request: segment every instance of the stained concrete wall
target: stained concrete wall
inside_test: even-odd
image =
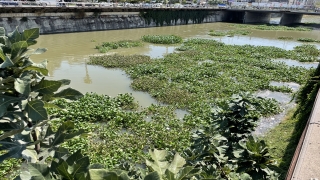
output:
[[[301,23],[301,22],[303,15],[304,14],[295,14],[287,13],[283,13],[280,21],[280,25],[288,25],[292,24]]]
[[[96,13],[87,13],[83,12],[81,13],[16,13],[0,14],[0,27],[4,27],[7,32],[12,32],[17,26],[20,31],[27,29],[36,27],[40,28],[40,33],[43,34],[64,33],[93,31],[110,30],[123,29],[138,28],[153,27],[157,26],[155,22],[152,22],[148,25],[145,20],[140,16],[138,12],[103,12],[98,14]],[[204,19],[203,23],[207,23],[223,21],[223,18],[225,18],[225,14],[221,11],[217,11],[209,15]],[[166,25],[182,25],[187,23],[179,20],[178,19],[177,23],[165,24]],[[188,25],[193,23],[190,19]]]
[[[250,23],[260,23],[265,24],[270,22],[271,14],[272,13],[260,12],[252,12],[246,11],[244,16],[243,23],[247,24]]]

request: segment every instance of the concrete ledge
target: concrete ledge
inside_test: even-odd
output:
[[[295,165],[292,177],[287,177],[287,180],[301,180],[307,180],[320,179],[320,169],[319,171],[320,163],[320,108],[320,91],[318,91],[317,97],[307,124],[306,125],[306,131],[300,152],[298,158],[296,165]]]

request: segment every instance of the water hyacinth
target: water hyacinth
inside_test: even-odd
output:
[[[306,42],[315,42],[319,43],[320,41],[320,40],[318,40],[310,38],[298,38],[297,41]]]
[[[251,33],[250,31],[244,30],[236,30],[224,31],[220,31],[210,30],[209,35],[214,36],[227,36],[242,35],[247,35]]]
[[[219,98],[224,98],[242,91],[254,92],[266,89],[273,91],[288,92],[292,91],[286,87],[278,87],[270,86],[270,81],[283,82],[295,82],[301,84],[305,82],[305,77],[311,71],[300,67],[290,67],[282,63],[276,63],[269,60],[274,59],[282,58],[287,59],[295,59],[303,61],[313,61],[317,59],[319,55],[313,46],[297,46],[294,50],[288,51],[280,48],[263,46],[241,45],[227,45],[223,43],[212,40],[202,39],[191,39],[184,42],[180,48],[176,48],[182,52],[169,54],[161,59],[138,62],[139,57],[133,56],[122,57],[112,56],[102,56],[110,62],[115,61],[119,61],[118,65],[106,66],[107,62],[94,62],[107,67],[119,67],[124,69],[133,80],[131,87],[136,90],[146,91],[152,96],[161,102],[175,105],[177,107],[189,108],[193,102],[212,102],[212,99]],[[131,62],[129,66],[123,65],[121,59],[126,59]],[[310,51],[302,51],[299,49],[309,49]],[[309,53],[314,51],[316,53]]]
[[[287,40],[292,40],[294,38],[290,36],[281,36],[279,37],[278,38],[278,39]]]
[[[158,44],[175,44],[180,43],[182,42],[182,38],[176,35],[143,35],[141,39],[146,42]]]
[[[149,56],[141,55],[126,56],[115,54],[116,55],[100,56],[91,56],[89,61],[88,64],[95,65],[100,65],[107,68],[111,68],[118,67],[120,68],[129,67],[133,65],[141,64],[146,63],[151,61],[151,59]]]
[[[260,30],[277,31],[312,31],[312,28],[304,27],[292,27],[276,25],[255,25],[233,24],[232,27],[240,28],[251,29]]]
[[[99,50],[100,53],[105,53],[110,50],[115,49],[121,48],[125,48],[138,47],[143,45],[144,44],[140,41],[126,40],[120,40],[122,41],[112,42],[103,42],[101,45],[97,45],[95,48]]]

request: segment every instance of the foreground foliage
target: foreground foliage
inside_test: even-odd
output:
[[[0,115],[1,119],[0,124],[0,163],[9,158],[23,159],[25,161],[35,163],[45,160],[56,151],[58,146],[65,141],[77,136],[81,135],[84,131],[70,132],[73,128],[73,123],[64,121],[57,131],[52,131],[50,127],[46,123],[52,118],[48,115],[46,107],[61,109],[50,102],[54,99],[66,98],[64,99],[74,100],[82,96],[81,93],[71,88],[66,88],[57,92],[61,86],[67,85],[71,82],[67,80],[46,80],[44,76],[48,75],[47,65],[47,61],[38,64],[33,62],[30,58],[31,55],[44,53],[47,49],[41,48],[30,51],[29,46],[36,44],[36,40],[39,36],[39,28],[30,29],[20,33],[17,29],[6,35],[4,28],[0,28],[0,70],[1,93],[0,96]]]

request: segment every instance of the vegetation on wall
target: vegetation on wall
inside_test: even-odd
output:
[[[209,11],[193,10],[186,10],[182,11],[182,10],[177,11],[173,10],[172,11],[162,10],[157,10],[152,9],[148,10],[144,10],[143,12],[140,12],[141,17],[143,17],[149,26],[153,21],[158,26],[163,26],[164,24],[169,25],[173,24],[177,24],[178,20],[183,24],[187,24],[191,20],[194,24],[198,23],[202,23],[205,18],[209,15]]]

